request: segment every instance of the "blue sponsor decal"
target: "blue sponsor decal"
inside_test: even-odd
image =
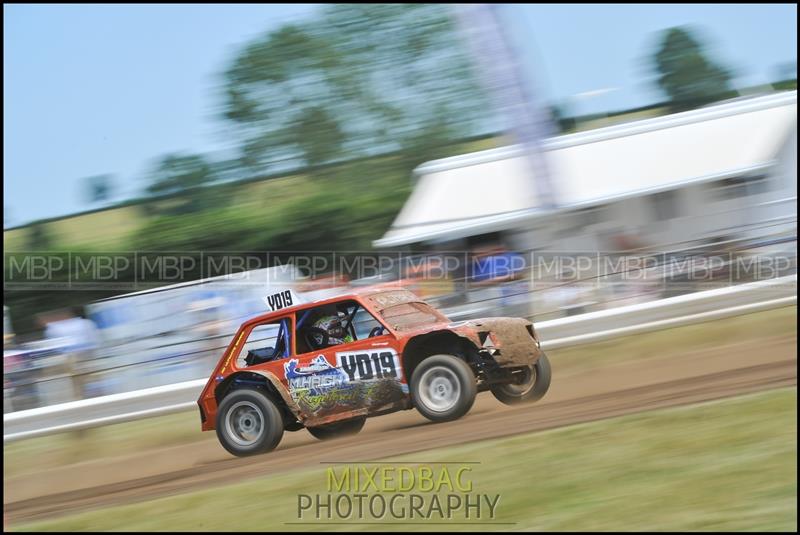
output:
[[[347,375],[337,368],[333,366],[325,359],[324,355],[317,355],[308,366],[298,367],[298,359],[291,359],[284,364],[285,376],[289,384],[290,390],[293,394],[298,390],[307,390],[309,395],[314,396],[322,395],[331,390],[344,385],[347,381]]]

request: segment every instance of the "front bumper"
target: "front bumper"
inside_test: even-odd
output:
[[[512,367],[529,366],[535,364],[543,353],[531,322],[522,318],[505,318],[501,317],[472,320],[467,324],[478,333],[480,344],[479,350],[488,353],[499,367]]]

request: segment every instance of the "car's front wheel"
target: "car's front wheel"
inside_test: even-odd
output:
[[[267,452],[275,449],[283,436],[284,428],[283,418],[280,411],[274,402],[260,391],[252,389],[238,389],[227,395],[220,403],[216,419],[216,431],[219,441],[226,450],[237,456],[247,456]]]
[[[434,422],[443,422],[457,419],[466,414],[473,405],[477,392],[477,386],[475,377],[469,365],[463,360],[455,356],[446,354],[432,355],[425,359],[417,366],[412,375],[411,384],[411,394],[415,406],[422,415]]]
[[[492,394],[504,404],[511,405],[534,402],[542,398],[548,390],[551,382],[551,370],[549,361],[543,353],[534,365],[524,368],[518,372],[515,383],[495,385],[491,387]]]
[[[311,435],[320,440],[326,440],[356,434],[361,431],[366,421],[366,417],[362,417],[340,422],[319,426],[307,428]]]

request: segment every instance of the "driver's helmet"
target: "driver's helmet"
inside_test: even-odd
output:
[[[328,345],[335,345],[352,341],[352,337],[344,331],[341,321],[338,315],[326,315],[318,319],[314,322],[313,326],[322,330],[328,334]],[[322,340],[318,339],[314,339],[315,344],[320,349],[322,345]],[[313,334],[311,338],[315,338]]]

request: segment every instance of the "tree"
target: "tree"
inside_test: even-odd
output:
[[[110,175],[97,175],[85,179],[86,183],[86,193],[89,203],[96,203],[106,201],[111,198],[113,189],[113,177]]]
[[[566,105],[560,105],[554,104],[549,107],[549,112],[551,116],[551,120],[558,126],[559,133],[564,134],[569,133],[575,129],[576,125],[576,121],[574,117],[567,116],[567,110]]]
[[[51,235],[44,223],[37,223],[30,226],[27,238],[28,248],[32,251],[45,251],[51,248],[53,244],[52,236]]]
[[[208,187],[217,179],[211,164],[201,155],[192,155],[170,154],[161,158],[150,176],[150,183],[145,191],[152,195],[159,195],[181,194],[179,203],[166,210],[171,213],[185,213],[201,211],[211,206],[213,202],[213,196]]]
[[[213,175],[211,167],[202,155],[187,155],[171,154],[161,158],[151,178],[151,183],[147,189],[148,193],[159,195],[176,193],[207,185],[213,181]]]
[[[290,136],[289,141],[299,148],[303,154],[307,163],[311,165],[318,165],[334,159],[340,155],[345,138],[344,133],[341,129],[340,124],[323,108],[316,105],[298,112],[295,122],[290,130]]]
[[[240,137],[242,161],[252,170],[263,171],[279,162],[313,166],[333,161],[397,150],[414,150],[416,143],[407,144],[423,136],[445,142],[440,136],[468,135],[478,133],[487,115],[486,100],[474,80],[446,4],[335,4],[326,6],[318,18],[299,24],[286,25],[251,42],[242,49],[225,73],[225,117],[235,125],[235,132]]]
[[[654,69],[659,75],[658,84],[670,100],[672,111],[682,111],[708,104],[715,101],[735,96],[730,85],[731,73],[708,58],[701,45],[688,29],[676,27],[664,31],[659,49],[653,57]]]

